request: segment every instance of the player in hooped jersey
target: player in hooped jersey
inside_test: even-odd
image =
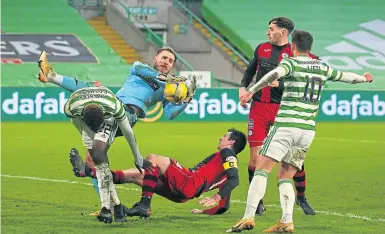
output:
[[[254,85],[241,98],[241,103],[245,104],[257,92],[276,80],[282,78],[284,85],[282,100],[273,126],[261,149],[261,156],[252,181],[249,188],[246,209],[243,218],[230,228],[227,232],[238,232],[253,229],[255,225],[254,217],[256,209],[266,190],[268,175],[276,165],[280,163],[278,171],[278,183],[282,212],[282,216],[278,223],[265,230],[266,233],[287,232],[294,232],[293,214],[295,199],[294,191],[290,180],[302,166],[309,148],[315,136],[315,118],[319,107],[322,91],[326,81],[353,83],[373,82],[372,74],[366,72],[363,76],[348,72],[341,72],[330,67],[321,61],[311,58],[309,53],[313,42],[313,37],[309,32],[298,30],[292,34],[292,44],[293,58],[287,58],[282,60],[277,68],[269,72]]]
[[[288,40],[288,37],[294,28],[294,23],[289,19],[285,17],[278,17],[270,20],[267,34],[269,41],[259,44],[255,50],[254,55],[247,68],[242,79],[239,91],[239,99],[246,93],[246,89],[252,81],[255,74],[257,82],[266,74],[275,68],[283,58],[292,56],[291,45]],[[262,144],[268,133],[271,126],[272,126],[280,104],[284,85],[282,81],[278,80],[257,92],[253,96],[253,100],[251,103],[248,126],[248,138],[250,149],[250,157],[248,170],[249,178],[249,182],[251,182],[258,162],[260,157],[260,151]],[[303,210],[306,215],[314,215],[315,211],[306,200],[305,193],[306,182],[305,177],[305,171],[302,166],[293,178],[294,179],[297,192],[296,200]],[[266,210],[261,199],[256,212],[259,216]],[[317,56],[310,54],[313,59]]]
[[[185,168],[176,161],[167,157],[152,154],[147,157],[147,160],[157,165],[153,170],[146,170],[142,181],[142,195],[141,200],[125,212],[127,216],[132,216],[149,217],[151,212],[150,206],[152,197],[154,192],[175,202],[183,202],[198,197],[204,192],[211,190],[218,187],[219,191],[211,197],[200,200],[199,203],[207,208],[216,205],[218,206],[203,211],[194,209],[192,213],[220,214],[225,212],[229,206],[229,199],[231,191],[239,184],[237,161],[237,155],[245,148],[246,142],[246,136],[240,131],[233,129],[229,129],[227,133],[219,139],[218,150],[193,168],[189,169]]]
[[[67,116],[72,119],[72,122],[81,134],[85,132],[91,141],[96,140],[93,145],[97,145],[99,141],[102,142],[108,142],[112,140],[110,132],[105,132],[105,125],[109,125],[119,127],[122,133],[125,137],[131,149],[134,156],[136,165],[143,165],[140,167],[147,168],[153,166],[151,163],[144,159],[140,154],[137,143],[124,107],[120,100],[116,97],[114,93],[105,87],[89,87],[76,90],[71,94],[64,107],[64,111]],[[112,222],[112,216],[111,212],[110,201],[114,204],[114,211],[115,221],[120,222],[125,222],[126,218],[123,212],[124,207],[120,201],[117,195],[109,168],[107,156],[101,153],[93,153],[92,158],[95,165],[95,174],[99,184],[100,198],[102,205],[102,209],[99,215],[97,216],[98,220],[108,223]]]

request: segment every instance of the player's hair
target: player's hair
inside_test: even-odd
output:
[[[311,50],[313,41],[313,37],[312,37],[311,33],[308,32],[303,30],[296,30],[293,32],[292,39],[292,43],[296,45],[300,53],[301,52],[308,52]]]
[[[159,54],[163,51],[167,51],[173,54],[175,58],[174,63],[175,64],[177,60],[176,52],[171,48],[169,47],[162,47],[164,48],[160,48],[156,53],[157,56]]]
[[[237,154],[243,151],[246,145],[247,140],[245,134],[242,132],[233,128],[232,128],[227,131],[231,133],[229,138],[230,140],[234,140],[235,142],[232,147],[233,151]]]
[[[287,29],[288,31],[288,36],[294,29],[294,25],[293,21],[286,17],[275,17],[269,21],[269,26],[272,23],[277,25],[278,27]]]
[[[85,106],[83,110],[83,119],[85,123],[92,131],[97,132],[104,121],[104,116],[103,111],[99,105],[95,104],[89,104]]]

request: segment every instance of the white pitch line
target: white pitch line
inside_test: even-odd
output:
[[[385,219],[378,219],[365,216],[355,215],[357,214],[348,213],[344,214],[330,211],[316,210],[315,209],[316,213],[319,213],[331,216],[335,216],[351,218],[359,219],[367,221],[376,221],[385,222]],[[281,208],[281,206],[276,204],[265,204],[266,207]],[[246,202],[245,201],[235,200],[231,200],[231,202],[235,203],[239,203],[246,204]],[[294,208],[294,209],[302,212],[302,209],[298,208]]]
[[[351,142],[366,143],[370,143],[379,144],[377,143],[385,144],[385,141],[367,140],[355,139],[337,138],[319,137],[318,138],[317,136],[313,139],[318,140],[334,141]],[[18,136],[14,138],[17,139],[27,139],[31,138],[36,139],[41,139],[48,138],[45,136]],[[170,137],[174,137],[176,135],[174,135]],[[179,137],[178,135],[177,137]]]
[[[385,141],[366,140],[354,139],[337,138],[331,138],[319,137],[315,137],[314,139],[315,141],[318,140],[337,141],[348,142],[369,143],[380,143],[385,144]]]
[[[38,181],[52,182],[59,183],[78,184],[82,185],[93,186],[93,184],[91,183],[85,183],[74,181],[67,180],[63,180],[44,178],[27,176],[9,175],[5,174],[1,174],[2,177],[11,178],[22,179]],[[117,188],[129,191],[141,191],[140,189],[134,188],[127,188],[120,185],[117,185],[116,188]]]
[[[75,181],[65,180],[53,179],[37,177],[15,175],[1,174],[1,177],[10,178],[29,180],[60,183],[75,184],[91,186],[94,184],[88,183],[84,183]],[[374,218],[348,213],[344,214],[330,211],[316,210],[316,213],[324,214],[330,216],[337,216],[341,217],[358,219],[368,221],[374,221],[385,222],[385,219],[379,218],[380,219]],[[130,191],[141,191],[140,189],[132,188],[128,188],[118,185],[116,188],[125,190]],[[281,208],[280,205],[274,204],[269,204],[264,206],[268,207],[277,208]],[[232,203],[236,203],[245,204],[247,203],[245,201],[237,200],[231,200]],[[294,208],[297,210],[302,211],[300,208]]]

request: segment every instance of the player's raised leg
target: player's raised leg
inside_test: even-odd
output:
[[[52,67],[48,62],[47,53],[44,51],[40,54],[38,62],[39,70],[38,78],[40,82],[45,83],[49,82],[57,85],[58,86],[62,87],[67,90],[72,92],[78,89],[88,87],[97,86],[101,84],[98,82],[88,82],[79,80],[75,78],[60,75],[55,72]]]
[[[83,162],[83,160],[76,149],[74,147],[70,152],[70,162],[73,168],[74,175],[78,177],[87,177],[96,178],[96,172],[95,168],[93,164],[89,164],[86,158],[86,162]],[[136,169],[116,170],[112,170],[111,172],[113,176],[113,180],[114,184],[121,184],[130,183],[135,184],[139,186],[142,186],[144,174],[143,176],[144,171],[142,168],[142,174]]]

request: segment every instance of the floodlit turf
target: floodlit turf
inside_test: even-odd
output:
[[[77,147],[84,156],[80,135],[68,121],[59,123],[2,123],[1,174],[1,192],[2,216],[1,225],[3,233],[179,233],[223,233],[243,216],[248,187],[247,175],[248,149],[239,155],[240,186],[233,192],[230,213],[213,217],[189,214],[190,210],[199,207],[195,200],[184,204],[175,204],[155,195],[152,205],[152,215],[147,221],[131,217],[127,223],[122,224],[114,223],[106,225],[87,215],[99,208],[100,202],[88,179],[73,177],[67,154],[72,147]],[[318,212],[314,217],[306,216],[296,207],[294,219],[297,233],[385,233],[385,123],[319,123],[316,138],[308,154],[306,161],[308,200]],[[218,138],[224,134],[228,127],[235,127],[245,131],[247,123],[192,123],[165,122],[150,124],[138,123],[134,129],[143,155],[154,153],[175,158],[187,167],[193,166],[216,150]],[[256,219],[258,226],[251,233],[258,233],[274,224],[280,217],[279,199],[276,184],[276,170],[270,174],[265,201],[268,205],[265,215]],[[118,138],[109,151],[110,162],[113,169],[133,168],[133,158],[124,139]],[[121,201],[129,207],[140,199],[139,187],[132,185],[125,185],[117,191]]]

